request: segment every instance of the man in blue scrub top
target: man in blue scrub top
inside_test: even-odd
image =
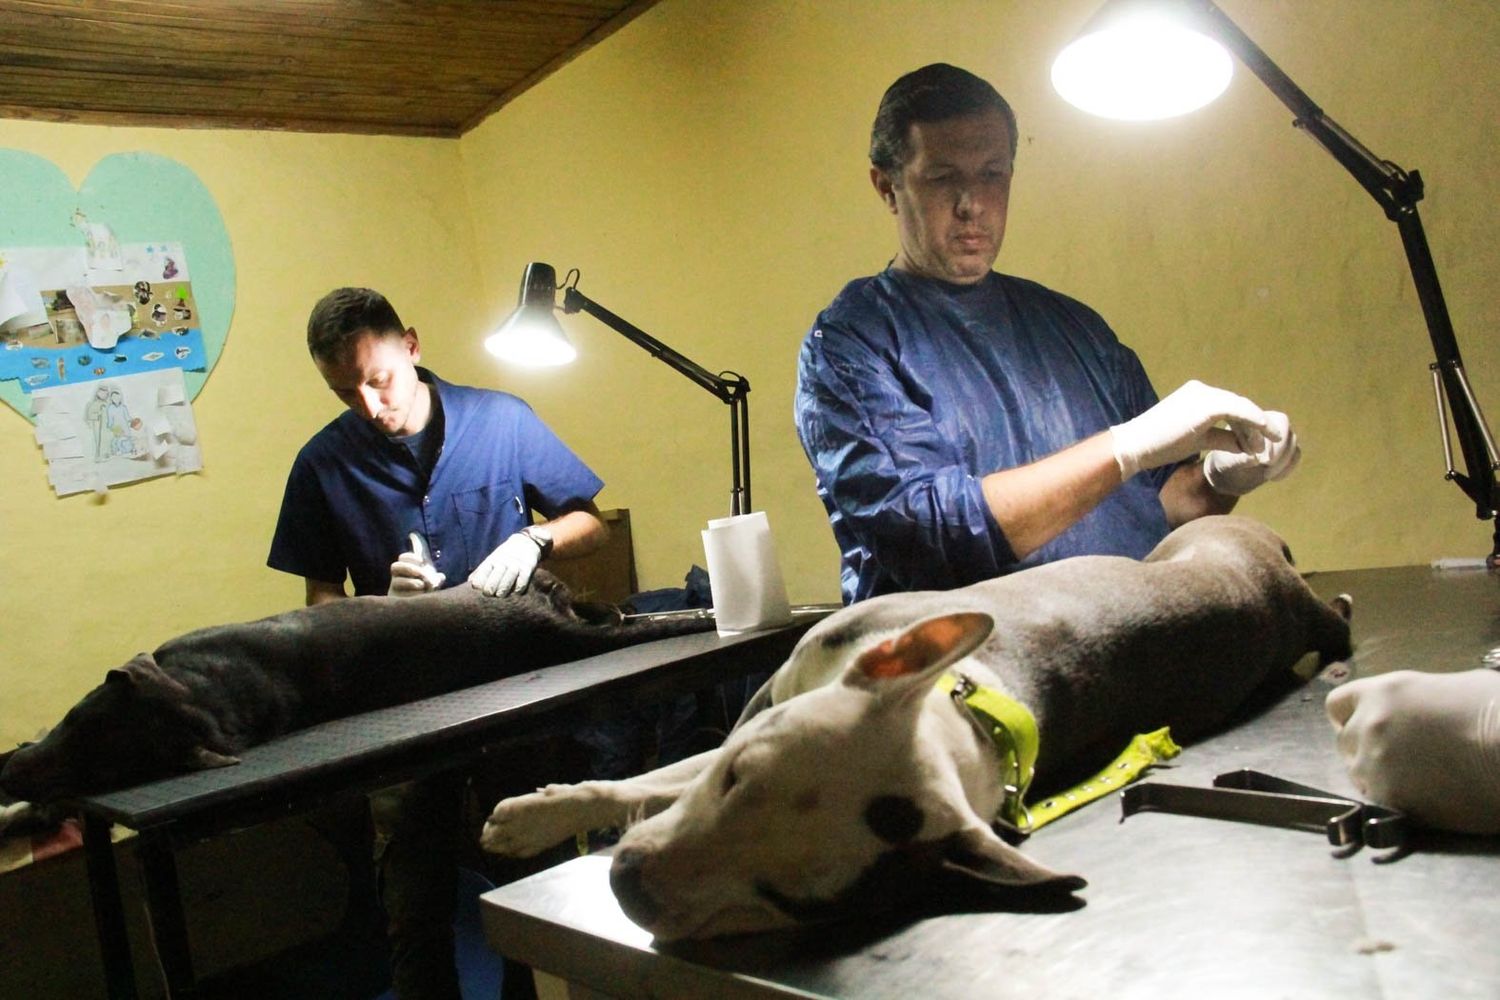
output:
[[[403,327],[389,301],[370,289],[341,288],[323,297],[309,319],[308,346],[321,376],[348,409],[314,436],[296,456],[267,564],[305,578],[308,604],[345,596],[346,575],[358,595],[415,593],[464,580],[493,594],[524,589],[540,558],[582,556],[601,546],[607,533],[592,501],[603,483],[551,432],[522,400],[506,393],[449,384],[417,365],[421,355],[416,330]],[[410,532],[421,534],[431,552],[428,564],[408,552]],[[543,525],[531,526],[533,510],[547,519]]]
[[[539,561],[585,555],[601,546],[608,535],[592,499],[603,484],[515,395],[447,383],[419,365],[418,333],[404,325],[380,292],[342,287],[326,295],[311,312],[306,340],[315,366],[347,410],[316,434],[296,455],[267,564],[305,578],[307,604],[344,598],[346,576],[357,595],[407,595],[465,583],[500,599],[526,590]],[[441,775],[377,793],[370,799],[380,850],[381,895],[387,914],[394,983],[398,997],[459,999],[452,930],[462,810],[463,776]],[[427,552],[410,551],[409,532],[421,535]],[[515,974],[507,978],[507,995],[523,982]],[[546,520],[532,526],[533,511]]]
[[[1173,527],[1205,514],[1228,512],[1243,493],[1290,473],[1301,455],[1287,417],[1234,394],[1193,381],[1159,401],[1139,361],[1091,308],[1030,281],[992,271],[1004,237],[1017,136],[1014,112],[991,84],[959,68],[937,63],[899,78],[882,98],[872,133],[870,177],[896,221],[900,250],[883,273],[851,282],[819,316],[800,349],[795,421],[842,554],[841,583],[846,604],[889,592],[957,587],[1058,558],[1088,553],[1142,557]]]

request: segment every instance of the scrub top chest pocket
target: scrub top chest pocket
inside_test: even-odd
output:
[[[455,493],[453,497],[463,548],[462,576],[467,576],[504,540],[530,523],[530,518],[518,491],[489,486]]]

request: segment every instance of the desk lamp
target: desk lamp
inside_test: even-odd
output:
[[[1416,205],[1425,192],[1420,175],[1376,156],[1322,111],[1283,71],[1210,0],[1108,0],[1052,64],[1052,82],[1062,97],[1081,109],[1101,116],[1131,120],[1150,120],[1186,113],[1210,102],[1226,89],[1232,72],[1231,51],[1294,115],[1293,125],[1312,137],[1359,182],[1398,227],[1436,358],[1430,367],[1447,474],[1475,504],[1477,518],[1495,520],[1500,501],[1496,478],[1500,455],[1469,383]],[[1455,468],[1449,429],[1450,416],[1465,461],[1464,473]],[[1494,547],[1487,561],[1492,569],[1500,558],[1500,525],[1497,521]]]
[[[748,394],[750,387],[747,379],[733,372],[712,373],[590,299],[576,289],[581,274],[576,268],[568,272],[564,285],[557,285],[555,268],[545,263],[532,262],[524,270],[517,308],[485,342],[486,349],[498,358],[529,366],[553,366],[571,362],[577,355],[555,315],[555,291],[564,291],[562,310],[565,314],[586,312],[729,405],[732,479],[730,515],[737,515],[751,512]]]

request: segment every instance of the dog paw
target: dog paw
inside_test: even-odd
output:
[[[581,814],[574,791],[577,786],[549,785],[535,793],[502,800],[496,805],[484,826],[480,839],[481,846],[488,852],[514,857],[530,857],[589,828],[587,817]]]

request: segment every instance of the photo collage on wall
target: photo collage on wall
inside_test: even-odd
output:
[[[82,223],[85,247],[0,248],[0,379],[15,379],[32,401],[37,440],[49,461],[49,479],[59,496],[168,474],[198,471],[203,465],[182,372],[205,369],[208,362],[186,257],[181,243],[119,244],[107,226]]]

